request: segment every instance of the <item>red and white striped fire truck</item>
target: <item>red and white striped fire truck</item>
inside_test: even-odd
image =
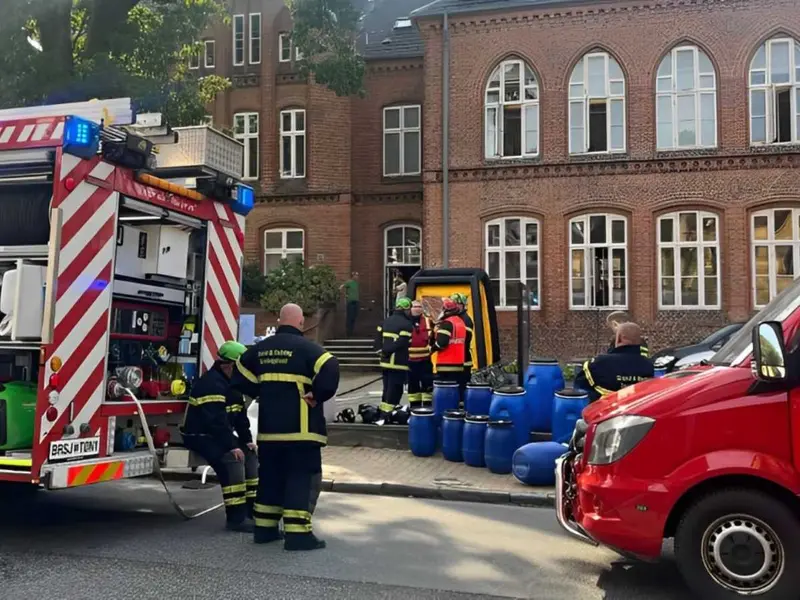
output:
[[[136,120],[127,99],[0,111],[0,480],[59,489],[152,474],[156,460],[169,467],[186,460],[177,429],[185,413],[186,391],[192,379],[212,365],[218,347],[227,339],[236,339],[238,330],[245,216],[253,206],[253,189],[242,184],[243,144],[207,126],[168,129],[150,114]],[[135,392],[160,451],[156,459],[143,442],[147,435],[134,403],[114,378],[125,366],[141,369],[142,383]]]

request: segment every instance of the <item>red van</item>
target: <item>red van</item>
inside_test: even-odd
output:
[[[556,508],[558,521],[571,535],[591,544],[608,546],[624,556],[653,561],[660,558],[664,539],[674,538],[676,563],[689,586],[700,600],[728,600],[746,595],[766,600],[797,600],[800,596],[800,324],[800,278],[744,326],[708,363],[628,387],[588,406],[577,425],[567,452],[556,464]]]

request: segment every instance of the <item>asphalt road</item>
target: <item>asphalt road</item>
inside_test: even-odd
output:
[[[573,600],[685,600],[688,595],[671,561],[653,565],[630,564],[609,551],[583,545],[561,534],[550,510],[517,507],[336,494],[323,494],[315,518],[316,533],[329,541],[327,550],[304,554],[285,553],[279,545],[253,546],[250,536],[225,532],[221,510],[186,523],[173,511],[156,481],[138,480],[58,492],[40,492],[33,501],[0,504],[0,596],[13,599],[108,600],[268,598],[283,599],[434,599],[523,598]],[[172,482],[182,506],[195,511],[219,502],[219,489],[189,491]]]

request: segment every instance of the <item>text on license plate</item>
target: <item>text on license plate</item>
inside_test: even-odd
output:
[[[98,436],[93,438],[86,438],[67,440],[59,440],[50,443],[49,456],[49,460],[55,460],[82,457],[99,455],[100,441]]]

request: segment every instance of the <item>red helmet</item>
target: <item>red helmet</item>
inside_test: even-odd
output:
[[[445,298],[442,305],[444,313],[445,312],[458,311],[458,306],[455,301],[449,298]]]

